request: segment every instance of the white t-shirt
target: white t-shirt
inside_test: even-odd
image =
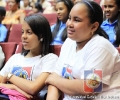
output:
[[[1,45],[0,48],[0,68],[1,68],[5,59],[5,56],[2,50]]]
[[[105,86],[107,87],[103,86],[103,91],[98,95],[101,95],[105,93],[108,93],[110,89],[118,89],[113,93],[116,94],[120,89],[120,82],[118,78],[120,77],[120,72],[118,73],[117,73],[120,69],[120,59],[119,54],[118,52],[108,40],[98,35],[95,35],[82,49],[76,52],[76,42],[68,38],[67,38],[62,47],[61,50],[59,58],[56,64],[55,71],[53,71],[57,73],[60,75],[65,78],[72,79],[84,79],[84,70],[87,69],[101,69],[103,73],[102,79],[102,83],[107,85]],[[76,99],[70,98],[66,93],[63,100],[85,100],[83,99]],[[96,100],[100,100],[102,99],[98,99]],[[117,83],[114,83],[115,82]],[[120,96],[120,93],[119,94]]]
[[[30,58],[26,58],[22,55],[20,53],[18,54],[14,54],[8,61],[0,72],[0,75],[4,76],[7,73],[11,73],[17,76],[33,81],[43,72],[49,72],[51,73],[53,71],[55,62],[57,61],[58,57],[54,54],[51,53],[46,55],[43,57],[41,57],[41,55],[34,57]]]

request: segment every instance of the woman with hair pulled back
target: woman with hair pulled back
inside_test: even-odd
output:
[[[67,35],[68,37],[62,46],[61,50],[60,55],[56,64],[54,72],[50,74],[45,83],[49,85],[48,89],[47,100],[58,100],[61,90],[64,94],[64,96],[63,100],[101,100],[105,98],[105,97],[109,100],[110,100],[109,97],[113,96],[117,96],[116,100],[119,100],[120,80],[119,82],[120,72],[120,59],[118,51],[115,49],[113,45],[109,42],[108,37],[104,31],[100,28],[100,26],[103,20],[103,13],[101,7],[96,3],[92,1],[88,1],[84,0],[85,1],[81,1],[77,2],[71,10],[69,17],[66,24],[67,26]],[[94,74],[95,72],[99,71],[98,74]],[[102,78],[101,80],[101,76],[102,74]]]
[[[57,14],[57,20],[56,24],[55,24],[51,26],[51,30],[53,35],[53,38],[52,45],[62,45],[66,39],[67,37],[66,22],[68,18],[68,16],[73,6],[73,4],[71,0],[56,0],[56,7],[55,5]]]
[[[52,34],[51,32],[49,23],[46,18],[41,15],[34,15],[26,17],[22,25],[22,36],[21,36],[23,47],[22,53],[19,53],[12,56],[8,61],[0,72],[0,87],[4,86],[4,87],[16,90],[24,95],[28,98],[29,98],[34,95],[38,94],[41,90],[45,90],[47,89],[45,86],[45,81],[46,79],[53,70],[54,69],[54,65],[57,60],[58,57],[54,54],[52,53],[52,49],[50,46],[50,45],[52,41]],[[13,84],[6,84],[6,81],[11,83]],[[22,98],[21,100],[23,100]]]
[[[109,41],[116,47],[119,47],[120,43],[120,0],[104,0],[103,3],[104,8],[104,12],[106,19],[102,24],[101,26],[106,33],[107,33],[109,37]]]

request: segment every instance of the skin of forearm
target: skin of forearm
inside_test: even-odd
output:
[[[84,80],[77,79],[71,80],[63,78],[58,78],[60,79],[57,79],[54,85],[59,89],[66,94],[73,96],[77,95],[75,96],[80,95],[88,95],[88,93],[84,92],[83,88],[84,86]],[[61,83],[62,81],[62,85]]]
[[[46,100],[58,100],[60,96],[60,92],[55,86],[49,85],[48,88],[48,92]]]
[[[9,79],[11,80],[8,80],[18,87],[24,91],[25,91],[30,94],[33,94],[29,92],[32,90],[31,82],[31,81],[18,77],[14,75]],[[34,84],[34,82],[32,82],[33,86]],[[19,79],[18,80],[18,78],[19,78]],[[16,80],[18,81],[15,81]],[[18,83],[19,83],[19,84],[18,85]],[[25,84],[24,85],[24,83],[25,83]],[[25,89],[25,87],[26,87],[26,88]]]

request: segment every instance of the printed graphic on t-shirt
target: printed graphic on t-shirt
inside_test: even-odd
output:
[[[69,79],[74,79],[72,75],[72,70],[70,65],[66,64],[65,64],[62,70],[62,77]]]
[[[32,80],[32,67],[26,67],[14,66],[12,71],[12,75],[13,74],[17,76],[21,77],[28,80]]]

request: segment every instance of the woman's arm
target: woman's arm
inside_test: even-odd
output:
[[[33,95],[39,92],[45,85],[45,81],[49,75],[51,73],[44,72],[40,74],[38,78],[34,81],[27,80],[14,75],[9,79],[9,81],[18,87],[22,90],[29,94]]]
[[[83,91],[85,90],[83,89],[84,85],[84,80],[80,79],[76,79],[72,80],[66,79],[61,77],[55,73],[53,73],[47,78],[46,83],[49,84],[50,84],[56,87],[60,90],[66,94],[71,95],[85,95],[90,94]]]
[[[58,100],[60,96],[60,92],[55,86],[49,85],[48,87],[48,91],[46,100]]]

